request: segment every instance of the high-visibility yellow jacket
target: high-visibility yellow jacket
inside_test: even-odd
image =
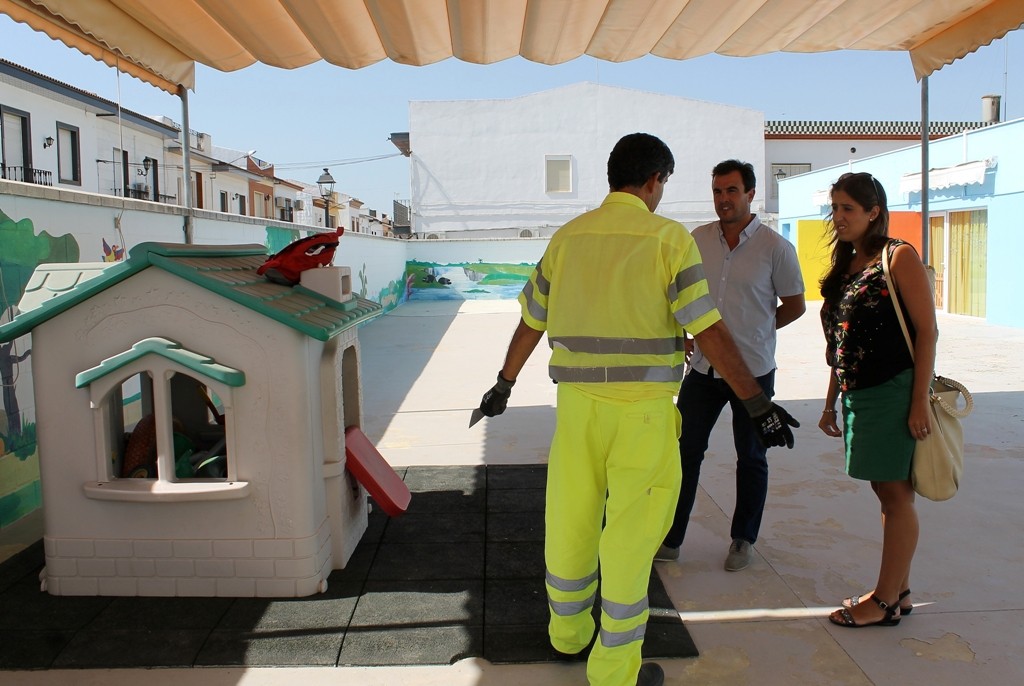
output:
[[[536,330],[546,331],[552,351],[548,373],[556,382],[588,384],[588,392],[611,397],[644,397],[677,392],[684,370],[683,328],[696,335],[721,318],[709,293],[697,246],[683,225],[650,212],[640,197],[617,191],[607,196],[600,207],[573,219],[555,233],[519,298],[525,323]]]

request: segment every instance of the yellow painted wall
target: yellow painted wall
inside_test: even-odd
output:
[[[798,220],[797,225],[797,253],[805,286],[805,298],[809,301],[821,301],[819,282],[830,265],[831,248],[829,243],[830,233],[826,228],[824,220]]]

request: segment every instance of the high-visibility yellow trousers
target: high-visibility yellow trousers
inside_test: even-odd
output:
[[[601,631],[588,660],[587,673],[591,686],[635,686],[641,661],[641,647],[648,617],[647,593],[653,558],[670,526],[679,492],[681,476],[678,448],[680,416],[671,396],[635,401],[598,399],[581,391],[577,385],[561,383],[557,392],[556,428],[549,456],[546,498],[546,585],[550,610],[549,637],[554,648],[565,653],[577,653],[589,644],[596,630],[592,610],[596,598],[600,568]]]

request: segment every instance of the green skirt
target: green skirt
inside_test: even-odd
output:
[[[912,459],[916,443],[907,426],[913,381],[913,369],[908,369],[882,384],[868,388],[849,391],[843,395],[842,405],[847,474],[853,478],[871,481],[900,481],[909,479]]]

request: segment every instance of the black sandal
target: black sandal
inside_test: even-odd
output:
[[[861,596],[851,596],[843,600],[841,604],[844,608],[851,608],[859,604]],[[914,608],[913,604],[906,606],[900,606],[900,615],[905,616],[911,614]],[[899,594],[898,598],[898,602],[909,596],[912,591],[908,588]]]
[[[901,619],[900,612],[900,608],[898,602],[892,605],[886,603],[871,595],[870,599],[878,605],[884,612],[884,616],[880,620],[863,624],[857,624],[848,608],[842,607],[837,610],[838,614],[838,620],[835,613],[829,615],[829,620],[834,624],[845,627],[854,628],[858,628],[870,626],[895,626],[899,624]]]

